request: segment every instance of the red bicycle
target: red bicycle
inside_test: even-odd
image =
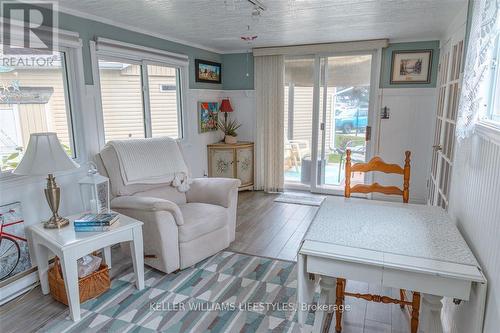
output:
[[[16,268],[19,263],[21,256],[21,250],[20,246],[18,242],[20,241],[27,242],[27,239],[4,231],[5,228],[18,224],[23,223],[25,220],[20,220],[12,222],[5,223],[5,219],[4,214],[0,214],[0,218],[1,222],[0,227],[0,280],[1,280],[9,276]],[[8,213],[12,214],[16,211],[11,210]]]

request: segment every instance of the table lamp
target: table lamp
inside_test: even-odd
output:
[[[229,98],[228,98],[221,100],[220,112],[224,113],[224,119],[227,124],[227,120],[228,114],[229,112],[233,112],[233,109],[230,102]]]
[[[43,223],[45,228],[59,228],[69,224],[69,220],[58,215],[58,211],[60,200],[60,189],[57,185],[53,173],[63,171],[74,169],[80,167],[65,152],[58,138],[56,133],[34,133],[30,135],[29,142],[23,157],[17,168],[13,172],[14,174],[39,176],[48,174],[47,181],[47,187],[44,191],[49,206],[52,212],[52,217]]]

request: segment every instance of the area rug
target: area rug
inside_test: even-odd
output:
[[[273,201],[277,202],[306,205],[315,206],[320,206],[323,201],[325,198],[324,196],[312,195],[297,193],[283,193]]]
[[[76,323],[70,320],[68,310],[41,328],[39,332],[173,332],[177,333],[186,332],[301,332],[297,319],[296,307],[297,275],[295,263],[224,251],[190,268],[171,275],[150,269],[145,272],[145,289],[139,292],[133,284],[135,274],[131,272],[112,280],[111,289],[99,297],[82,304],[82,319]],[[314,311],[309,311],[303,332],[310,332],[314,321]],[[314,303],[319,299],[317,294]]]

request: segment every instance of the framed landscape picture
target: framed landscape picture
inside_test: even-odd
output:
[[[431,79],[432,55],[432,50],[405,51],[393,51],[392,56],[391,71],[390,84],[407,83],[430,83]]]
[[[204,133],[213,131],[217,131],[218,116],[219,106],[217,102],[199,102],[198,115],[198,123],[199,133]]]
[[[221,84],[221,64],[219,63],[201,60],[199,59],[195,59],[196,82],[216,83]]]

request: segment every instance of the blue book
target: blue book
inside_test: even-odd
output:
[[[75,226],[75,232],[95,232],[108,231],[110,228],[110,226],[90,226],[86,227],[82,226]]]
[[[119,215],[116,213],[109,213],[93,214],[90,213],[82,215],[80,218],[74,220],[74,227],[87,226],[109,226],[118,220]]]

